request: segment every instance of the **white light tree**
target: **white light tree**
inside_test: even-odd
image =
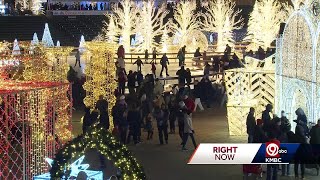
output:
[[[163,28],[162,36],[161,39],[160,44],[162,48],[162,53],[167,53],[168,51],[168,46],[173,43],[170,43],[170,38],[168,34],[168,30],[166,26]]]
[[[218,50],[223,50],[227,43],[228,44],[232,46],[234,42],[233,37],[233,30],[241,29],[243,27],[244,23],[244,19],[240,16],[241,10],[235,10],[236,3],[234,1],[230,0],[208,0],[204,6],[206,10],[206,13],[202,13],[201,18],[202,16],[202,21],[200,21],[203,28],[207,31],[212,32],[216,32],[218,35],[217,42],[217,46]]]
[[[61,45],[59,39],[56,44],[56,47],[60,47]]]
[[[292,8],[287,4],[278,2],[278,0],[256,0],[253,10],[250,15],[248,25],[246,41],[250,42],[248,49],[253,50],[257,50],[259,46],[265,49],[271,45],[271,44],[276,38],[279,32],[280,24],[286,21],[288,17],[289,11],[290,13]]]
[[[19,44],[17,40],[18,39],[15,39],[13,44],[13,48],[12,55],[20,55],[21,54]]]
[[[38,15],[43,14],[43,10],[44,10],[42,5],[42,1],[40,0],[32,0],[32,4],[31,9],[33,13],[33,14]]]
[[[104,28],[104,32],[106,40],[106,41],[111,42],[117,42],[117,37],[119,34],[119,27],[118,29],[115,21],[117,19],[115,19],[113,14],[108,14],[106,15],[109,20],[109,23],[106,23],[105,21],[105,26],[108,28]]]
[[[199,23],[197,19],[197,17],[200,15],[195,13],[196,7],[196,2],[195,0],[192,0],[188,1],[180,1],[180,3],[178,3],[174,9],[174,19],[170,19],[169,26],[170,30],[171,30],[175,37],[175,39],[180,46],[186,45],[187,40],[189,35],[194,31],[199,29]]]
[[[141,33],[141,35],[143,38],[139,45],[138,43],[137,51],[140,52],[144,52],[147,48],[151,53],[152,48],[158,46],[158,42],[157,44],[154,37],[161,36],[164,25],[163,20],[165,15],[166,15],[165,11],[165,7],[162,3],[157,9],[155,5],[155,0],[150,0],[148,1],[144,1],[142,5],[141,11],[138,13],[140,14],[138,24],[136,31]]]
[[[32,45],[35,45],[39,43],[39,40],[36,32],[35,34],[34,32],[33,36],[33,40],[31,42]]]
[[[85,52],[85,40],[83,35],[82,34],[79,44],[79,52],[81,53]]]
[[[112,9],[115,21],[116,32],[121,36],[122,36],[122,44],[124,47],[126,52],[130,52],[130,36],[134,34],[138,17],[137,16],[138,9],[137,8],[134,2],[130,0],[121,0],[120,3],[121,7],[117,5],[113,6]]]
[[[48,24],[47,22],[45,25],[45,27],[44,32],[42,38],[42,43],[45,45],[43,46],[50,47],[54,47],[54,43],[52,39]]]

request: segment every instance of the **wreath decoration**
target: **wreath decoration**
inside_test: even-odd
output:
[[[146,176],[142,166],[139,165],[136,159],[132,156],[130,152],[125,145],[121,144],[118,140],[114,138],[110,132],[96,125],[91,128],[85,133],[75,138],[71,141],[67,143],[64,147],[59,150],[55,156],[50,173],[52,179],[60,179],[63,177],[67,179],[70,175],[70,159],[77,159],[83,155],[87,149],[96,148],[103,155],[109,160],[114,161],[116,167],[120,169],[121,178],[125,180],[145,180]]]

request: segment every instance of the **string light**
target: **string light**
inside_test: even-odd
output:
[[[50,171],[51,175],[51,178],[56,179],[65,176],[65,171],[64,167],[66,167],[66,171],[70,170],[71,168],[70,160],[78,158],[84,154],[87,150],[93,148],[97,148],[101,154],[105,156],[109,160],[113,161],[115,166],[119,169],[121,173],[122,179],[127,180],[142,180],[146,179],[146,177],[142,167],[138,163],[134,157],[131,154],[125,145],[123,145],[117,140],[107,131],[103,128],[102,128],[95,125],[85,133],[77,137],[68,143],[61,149],[58,152],[55,157],[54,162]]]
[[[86,81],[83,86],[84,90],[86,90],[86,96],[84,99],[84,104],[88,107],[95,108],[95,103],[99,100],[99,96],[102,95],[107,99],[108,103],[108,109],[110,124],[110,129],[112,130],[114,126],[113,124],[112,109],[116,102],[116,98],[114,92],[117,87],[117,83],[115,79],[116,77],[116,70],[115,65],[113,60],[115,49],[115,45],[110,43],[102,42],[87,42],[86,45],[87,52],[86,50],[85,56],[87,57],[86,61],[85,75],[86,73]]]

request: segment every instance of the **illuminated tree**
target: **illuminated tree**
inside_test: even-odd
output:
[[[253,50],[257,50],[259,46],[264,48],[270,47],[270,45],[276,38],[279,32],[280,24],[286,21],[288,14],[291,10],[288,4],[280,3],[276,0],[256,0],[252,13],[250,14],[250,18],[248,24],[248,28],[247,37],[244,39],[250,42],[249,49]]]
[[[163,29],[161,40],[160,45],[161,43],[162,49],[162,53],[167,53],[168,49],[168,45],[172,44],[170,42],[170,37],[169,37],[167,28],[166,25]]]
[[[40,0],[32,0],[32,5],[31,9],[34,14],[37,15],[43,14],[43,10],[42,1]]]
[[[115,21],[114,21],[116,26],[116,30],[115,32],[119,33],[122,37],[122,44],[127,52],[131,51],[130,50],[130,35],[134,34],[138,17],[137,16],[137,7],[136,7],[134,2],[130,0],[122,0],[121,2],[120,0],[121,8],[117,5],[113,6],[112,9]]]
[[[233,37],[233,33],[232,35],[233,30],[240,29],[243,27],[243,18],[238,16],[241,12],[241,10],[235,10],[236,3],[234,1],[230,0],[209,0],[206,6],[205,7],[206,11],[207,12],[202,14],[203,21],[201,21],[201,25],[203,26],[204,30],[212,32],[216,32],[218,35],[217,41],[217,45],[218,49],[220,49],[224,48],[226,44],[233,44],[234,42]]]
[[[113,14],[108,14],[106,15],[109,20],[109,24],[108,25],[105,21],[105,26],[106,26],[108,27],[104,29],[106,41],[111,42],[117,42],[117,37],[119,32],[118,32],[119,30],[116,25],[115,19]]]
[[[199,28],[199,24],[197,20],[197,18],[199,15],[195,13],[196,7],[196,2],[195,0],[191,0],[189,1],[180,1],[180,3],[175,7],[174,12],[174,19],[170,19],[169,25],[170,29],[174,34],[176,40],[178,40],[177,43],[181,46],[185,45],[189,35],[192,31],[196,30]]]
[[[153,46],[154,47],[158,45],[155,41],[155,37],[161,35],[162,33],[163,27],[163,23],[164,15],[167,13],[164,13],[165,9],[165,7],[162,3],[157,9],[155,6],[155,1],[153,0],[149,0],[151,1],[144,1],[143,4],[141,12],[139,12],[140,16],[138,17],[140,17],[138,22],[139,26],[137,26],[137,31],[140,32],[143,38],[141,43],[138,46],[137,50],[143,52],[147,48],[150,52]]]
[[[12,55],[20,55],[21,54],[19,44],[16,38],[14,41]]]
[[[85,52],[86,48],[85,50],[85,40],[83,35],[82,34],[79,44],[79,52],[81,53]]]
[[[45,25],[45,27],[44,32],[42,38],[42,42],[45,47],[54,47],[54,43],[52,39],[48,24],[47,22]]]

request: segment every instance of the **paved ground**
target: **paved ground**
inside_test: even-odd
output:
[[[146,132],[143,132],[142,138],[144,142],[136,146],[132,145],[129,145],[129,149],[133,152],[138,161],[142,164],[149,180],[206,180],[213,179],[222,180],[226,179],[233,180],[238,180],[243,179],[242,174],[242,166],[238,165],[186,165],[193,151],[191,142],[188,142],[188,148],[191,150],[187,152],[182,152],[179,144],[181,141],[177,133],[169,135],[169,145],[159,145],[157,134],[156,131],[152,140],[148,141],[146,139]],[[194,113],[193,118],[194,127],[196,132],[195,136],[197,143],[242,143],[246,142],[246,137],[228,136],[228,128],[225,109],[212,108],[203,112]],[[320,178],[315,176],[316,172],[315,170],[307,170],[306,179],[315,180]],[[80,123],[74,121],[74,127],[79,130]],[[281,180],[295,179],[292,177],[280,177]],[[74,117],[79,116],[77,112]],[[293,165],[291,169],[293,171]]]

